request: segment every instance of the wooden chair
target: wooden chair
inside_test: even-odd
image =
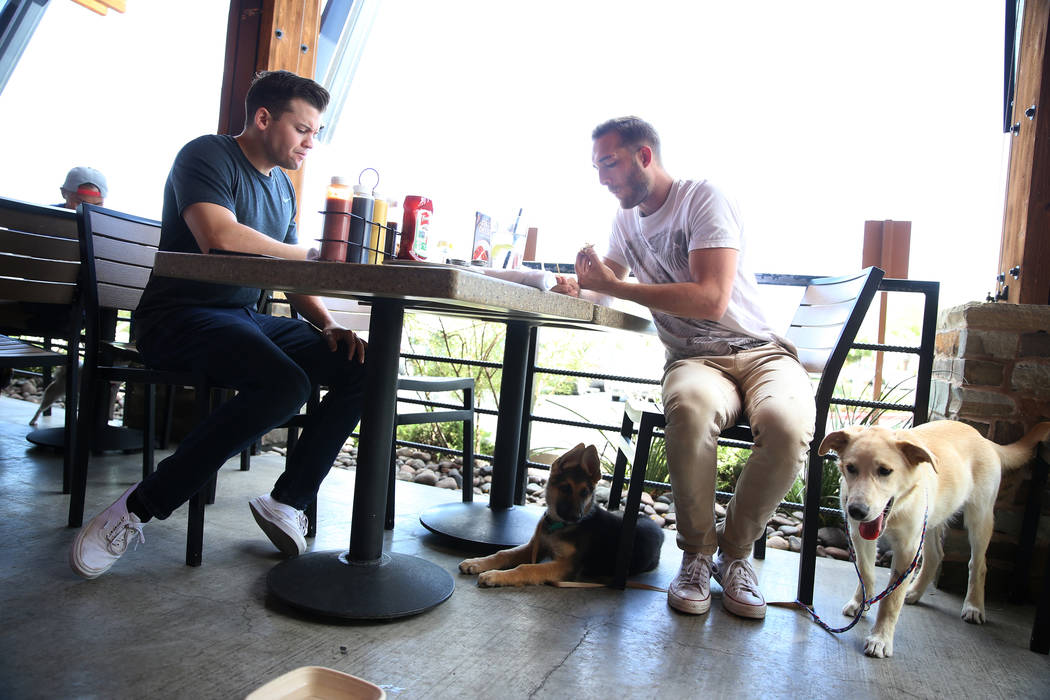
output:
[[[216,389],[199,373],[158,370],[138,365],[118,365],[117,360],[140,362],[131,330],[131,342],[117,342],[112,337],[119,312],[131,312],[136,308],[149,278],[160,237],[160,222],[83,203],[78,210],[84,317],[84,363],[78,422],[81,434],[89,434],[108,420],[97,410],[99,393],[112,382],[130,382],[144,384],[146,413],[143,434],[143,478],[152,471],[155,424],[154,407],[156,386],[160,384],[194,387],[197,419],[202,421],[210,413],[212,389]],[[190,502],[186,563],[196,567],[202,561],[204,506],[214,488],[214,478],[212,483],[194,495]],[[82,524],[90,448],[87,440],[79,440],[74,461],[74,479],[69,514],[69,526],[78,527]]]
[[[765,282],[782,285],[805,285],[805,291],[785,336],[797,346],[801,363],[812,375],[820,375],[815,395],[817,409],[814,434],[808,461],[804,528],[819,528],[819,501],[823,471],[823,458],[817,454],[817,449],[825,434],[831,399],[841,369],[884,274],[881,269],[873,267],[854,275],[831,278],[800,276],[769,276]],[[628,460],[632,467],[614,581],[615,587],[624,588],[651,442],[656,430],[665,427],[663,412],[654,410],[645,410],[634,417],[625,412],[609,501],[610,511],[618,508]],[[718,443],[741,447],[753,447],[753,437],[745,416],[739,423],[723,431]],[[764,556],[765,535],[756,542],[756,558]],[[812,551],[803,551],[801,556],[815,558],[815,546]],[[637,422],[637,441],[630,442]]]
[[[75,235],[76,218],[72,211],[35,205],[8,199],[0,199],[0,327],[6,333],[43,339],[42,346],[0,334],[0,367],[15,369],[44,368],[44,381],[50,381],[50,368],[62,366],[66,368],[66,406],[64,426],[54,440],[65,446],[63,477],[63,493],[69,493],[72,479],[73,449],[77,437],[76,402],[79,368],[78,355],[81,309],[77,285],[80,265],[78,245]],[[65,353],[50,350],[53,337],[62,337],[65,343]]]
[[[405,391],[421,392],[429,396],[435,393],[461,392],[461,407],[442,406],[440,410],[407,413],[398,411],[395,416],[384,526],[389,530],[394,528],[396,468],[396,458],[393,453],[397,446],[396,430],[399,425],[462,422],[463,448],[463,502],[473,501],[474,422],[474,377],[421,377],[399,376],[397,386],[398,392]],[[335,320],[345,327],[358,333],[367,334],[371,307],[351,299],[325,297],[323,301]],[[307,411],[294,417],[284,425],[288,430],[287,453],[291,452],[295,445],[299,431],[309,419],[310,408],[318,403],[320,397],[315,395],[307,405]],[[307,509],[309,524],[308,535],[313,536],[316,526],[316,502]],[[408,398],[412,403],[417,400]]]

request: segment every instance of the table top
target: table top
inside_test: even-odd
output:
[[[470,271],[444,267],[406,266],[315,261],[302,261],[245,255],[202,254],[157,252],[153,272],[161,276],[234,284],[286,292],[353,298],[366,302],[375,298],[404,300],[406,308],[429,312],[506,320],[525,320],[542,324],[617,329],[645,333],[655,332],[650,319],[576,298],[490,277]]]

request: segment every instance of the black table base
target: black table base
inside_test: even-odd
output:
[[[143,436],[141,431],[121,426],[108,425],[93,439],[92,449],[98,451],[120,451],[125,452],[140,451],[143,446]],[[65,449],[65,437],[64,428],[60,427],[34,429],[26,435],[26,439],[35,445],[50,448],[61,451]]]
[[[452,595],[455,585],[452,575],[436,564],[420,558],[396,553],[385,553],[375,562],[351,562],[346,549],[310,553],[286,560],[272,569],[267,578],[268,589],[275,598],[299,610],[322,617],[355,620],[393,619],[422,613],[445,601]]]
[[[449,503],[433,507],[420,514],[420,523],[432,532],[448,537],[463,545],[489,545],[499,548],[507,548],[520,545],[529,541],[544,511],[536,507],[517,506],[501,509],[494,509],[483,503]]]
[[[383,552],[384,523],[391,456],[399,356],[397,351],[403,328],[403,304],[394,300],[378,299],[373,302],[370,320],[365,386],[368,408],[362,416],[351,520],[350,545],[348,549],[311,553],[286,560],[273,568],[267,579],[268,589],[275,598],[295,608],[320,617],[351,620],[395,619],[424,612],[448,599],[455,589],[452,575],[439,566],[420,557]]]

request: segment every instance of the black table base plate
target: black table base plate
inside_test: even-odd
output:
[[[384,553],[377,563],[357,563],[349,561],[346,549],[309,553],[283,561],[271,570],[267,578],[268,589],[275,598],[295,608],[317,616],[352,620],[393,619],[422,613],[445,601],[452,595],[455,585],[450,573],[436,564],[418,557],[395,553]]]
[[[142,431],[121,426],[106,426],[96,438],[92,447],[96,450],[103,451],[121,451],[125,452],[140,451],[143,445]],[[58,450],[65,450],[65,438],[64,429],[59,427],[35,429],[26,435],[26,439],[33,444]]]
[[[515,547],[529,541],[544,511],[538,507],[516,506],[505,509],[492,509],[486,503],[449,503],[433,507],[420,514],[420,523],[430,531],[443,535],[463,544],[472,545],[481,544],[501,548]]]

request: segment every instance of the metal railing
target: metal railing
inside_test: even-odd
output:
[[[866,350],[917,355],[919,359],[912,403],[866,401],[841,397],[832,397],[830,404],[912,413],[912,425],[918,425],[927,421],[933,362],[939,289],[939,282],[883,278],[878,291],[923,295],[923,308],[919,344],[915,346],[865,343],[854,343],[851,350]],[[638,377],[537,366],[534,357],[530,360],[530,373],[616,382],[641,386],[660,386],[660,379]],[[530,400],[523,413],[522,441],[527,444],[532,423],[541,423],[610,431],[619,435],[622,426],[558,418],[533,414]],[[502,368],[502,363],[440,356],[402,353],[401,358],[421,361],[493,368]],[[549,470],[549,465],[522,457],[515,497],[515,503],[524,503],[524,487],[528,468]],[[452,454],[460,452],[454,449],[399,440],[397,444]],[[455,405],[419,399],[399,398],[399,401],[437,408],[456,408]],[[652,489],[670,490],[669,482],[645,480],[645,486]],[[760,283],[774,284],[783,275],[758,275]],[[719,444],[730,447],[749,448],[750,444],[720,439]],[[840,516],[838,508],[821,507],[821,513],[830,516]],[[497,415],[497,411],[478,406],[475,410],[479,415]],[[803,504],[784,500],[780,507],[803,509]],[[732,498],[732,493],[719,491],[715,496],[722,501]],[[494,456],[476,452],[476,458],[491,461]],[[547,264],[544,269],[570,269],[566,265],[554,266]],[[604,480],[611,481],[611,475],[603,475]],[[658,430],[654,437],[663,437]],[[830,454],[825,459],[834,460]]]

